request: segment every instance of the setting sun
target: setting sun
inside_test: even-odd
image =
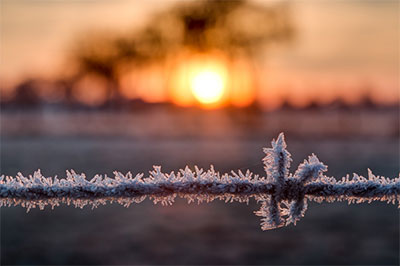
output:
[[[229,103],[230,89],[230,64],[223,53],[215,51],[211,51],[207,53],[200,53],[189,51],[185,51],[171,59],[170,69],[172,69],[168,85],[171,101],[177,105],[182,106],[197,106],[208,109],[220,108]]]
[[[227,106],[239,107],[245,107],[250,105],[256,100],[256,84],[254,76],[255,72],[247,58],[241,57],[231,60],[222,52],[216,51],[211,51],[207,53],[198,53],[190,51],[186,51],[176,55],[170,59],[169,69],[171,69],[167,86],[170,99],[176,105],[185,107],[196,106],[206,109],[210,109],[223,108]]]
[[[221,98],[223,94],[225,85],[222,76],[216,72],[211,70],[205,70],[196,74],[191,81],[191,89],[196,99],[200,102],[204,104],[208,104],[218,102]]]

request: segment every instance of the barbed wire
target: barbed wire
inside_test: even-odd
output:
[[[169,205],[173,203],[176,197],[186,198],[190,202],[209,202],[218,199],[228,202],[236,201],[247,202],[252,198],[261,203],[261,209],[254,214],[261,216],[261,228],[266,230],[284,226],[291,223],[295,224],[305,214],[308,199],[318,202],[348,201],[350,203],[357,203],[379,201],[400,205],[400,177],[392,179],[384,177],[376,176],[368,168],[368,178],[355,174],[352,178],[348,175],[340,180],[323,175],[327,170],[327,166],[320,162],[317,157],[313,154],[299,166],[294,175],[289,172],[291,156],[287,149],[282,132],[276,140],[272,140],[272,148],[263,148],[266,155],[263,161],[266,173],[265,177],[253,174],[248,170],[221,174],[212,167],[206,171],[195,166],[193,171],[187,167],[176,172],[163,173],[160,166],[155,166],[147,178],[141,173],[134,176],[129,172],[125,175],[119,172],[114,172],[114,177],[96,175],[89,181],[84,174],[78,174],[72,170],[67,172],[66,178],[60,179],[56,177],[44,177],[39,170],[32,175],[25,177],[20,173],[13,177],[1,175],[0,180],[0,207],[21,205],[29,210],[38,207],[42,209],[49,204],[52,208],[63,203],[82,208],[87,205],[94,207],[111,202],[116,202],[128,207],[132,202],[139,203],[148,197],[158,204]]]

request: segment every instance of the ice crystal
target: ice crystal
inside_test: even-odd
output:
[[[248,170],[244,174],[241,170],[227,174],[220,174],[211,166],[209,170],[204,170],[195,166],[193,171],[188,167],[177,172],[163,173],[160,166],[155,166],[146,178],[142,173],[133,176],[129,171],[126,175],[119,172],[114,172],[114,177],[96,175],[89,181],[84,174],[79,174],[73,171],[67,171],[66,178],[61,179],[43,176],[39,170],[26,177],[19,173],[14,177],[1,175],[0,180],[0,207],[20,205],[28,209],[39,207],[42,210],[47,204],[53,208],[63,203],[82,208],[86,205],[90,205],[95,208],[108,202],[117,202],[127,207],[133,202],[139,203],[148,197],[155,203],[166,205],[172,204],[177,196],[185,198],[190,202],[210,202],[217,198],[227,202],[238,201],[247,203],[251,197],[261,202],[261,209],[254,214],[262,217],[261,226],[263,230],[271,229],[284,226],[291,223],[295,224],[304,214],[307,208],[307,201],[312,200],[318,202],[326,201],[330,202],[346,200],[351,203],[371,202],[377,200],[400,205],[400,177],[392,179],[376,176],[368,168],[368,178],[354,174],[352,178],[347,176],[338,181],[332,177],[322,174],[327,171],[327,166],[320,162],[317,157],[313,154],[299,166],[294,175],[289,173],[290,164],[292,160],[290,154],[286,149],[285,136],[281,133],[276,140],[272,140],[272,148],[263,148],[266,155],[263,159],[266,177],[255,175]]]

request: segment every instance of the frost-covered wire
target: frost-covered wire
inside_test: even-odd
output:
[[[376,176],[369,169],[367,178],[354,174],[351,179],[348,175],[340,180],[322,174],[327,171],[327,166],[320,162],[317,157],[313,154],[299,166],[294,175],[289,173],[290,164],[292,160],[290,154],[286,149],[286,144],[282,132],[277,139],[272,141],[272,148],[264,148],[266,155],[263,159],[266,173],[266,178],[255,175],[248,170],[244,174],[241,170],[227,174],[221,174],[212,167],[206,171],[197,167],[193,171],[187,167],[176,172],[163,173],[160,166],[155,166],[147,178],[141,173],[134,176],[129,172],[125,175],[119,172],[114,172],[114,178],[96,175],[89,181],[84,174],[77,174],[72,170],[67,172],[66,178],[60,179],[56,177],[44,177],[39,170],[32,175],[25,177],[20,173],[13,177],[1,175],[0,180],[0,207],[20,205],[28,209],[38,207],[43,210],[46,205],[53,207],[58,206],[62,203],[71,204],[81,208],[87,205],[94,207],[111,202],[117,202],[127,207],[134,202],[138,203],[148,197],[156,203],[160,202],[164,205],[172,204],[177,196],[185,198],[189,201],[208,202],[218,199],[228,202],[236,201],[247,202],[253,197],[262,204],[260,210],[254,213],[262,218],[261,226],[264,231],[297,222],[304,214],[307,208],[307,201],[311,200],[319,202],[326,201],[330,202],[346,200],[350,203],[370,202],[377,200],[400,205],[400,177],[392,179]]]

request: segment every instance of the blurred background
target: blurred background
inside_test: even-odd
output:
[[[0,135],[0,174],[14,175],[18,172],[28,175],[39,167],[46,176],[64,176],[67,168],[86,173],[88,177],[98,173],[112,175],[113,170],[147,173],[155,165],[162,165],[164,171],[176,170],[187,165],[208,168],[211,163],[221,172],[240,169],[263,174],[262,149],[281,132],[285,132],[289,150],[294,157],[293,170],[308,155],[314,153],[329,166],[328,175],[339,177],[356,172],[365,176],[369,167],[375,174],[393,177],[399,174],[399,7],[399,1],[264,1],[260,0],[236,1],[132,1],[116,0],[48,1],[2,0],[0,4]],[[395,206],[377,203],[348,206],[344,203],[322,204],[311,203],[305,217],[297,225],[266,232],[261,231],[258,218],[252,212],[258,209],[257,204],[227,204],[220,202],[193,206],[179,199],[174,206],[154,206],[149,201],[127,208],[110,204],[94,210],[63,207],[45,211],[31,210],[28,214],[20,207],[1,209],[1,264],[152,264],[274,264],[398,265],[399,261],[399,213]]]

